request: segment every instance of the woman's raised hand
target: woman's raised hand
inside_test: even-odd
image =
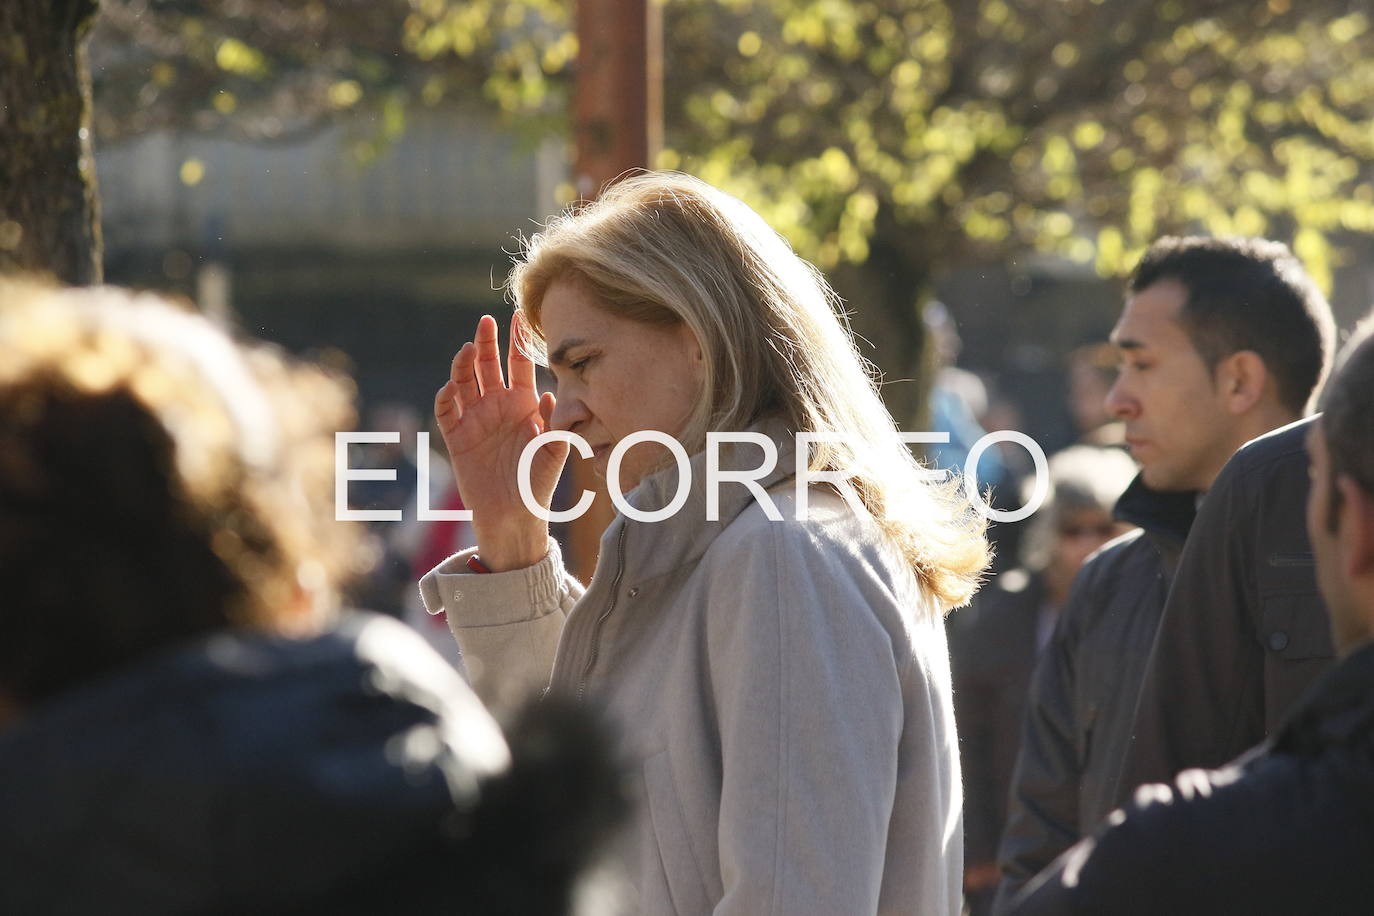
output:
[[[547,553],[548,524],[527,510],[519,493],[517,471],[520,457],[528,442],[549,428],[555,399],[551,393],[540,396],[535,386],[535,367],[521,347],[524,332],[518,314],[512,318],[507,359],[507,380],[503,380],[496,321],[490,315],[480,318],[474,341],[465,343],[452,360],[450,378],[435,396],[435,417],[446,444],[463,504],[471,510],[479,555],[484,565],[495,572],[532,566]],[[570,447],[565,443],[552,443],[537,450],[530,471],[531,491],[540,504],[547,510]]]

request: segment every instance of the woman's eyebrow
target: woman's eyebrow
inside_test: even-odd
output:
[[[562,342],[548,357],[548,361],[551,366],[561,366],[565,364],[568,351],[573,348],[585,344],[587,340],[580,338],[572,338]]]

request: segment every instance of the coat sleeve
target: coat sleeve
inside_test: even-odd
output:
[[[1078,721],[1075,698],[1076,674],[1075,659],[1080,626],[1096,602],[1091,560],[1078,575],[1055,627],[1054,634],[1038,661],[1032,680],[1008,805],[1008,817],[997,856],[1002,875],[993,912],[1001,912],[1025,882],[1050,863],[1079,838],[1079,797],[1082,763],[1080,734],[1087,724]]]
[[[1168,596],[1137,700],[1133,727],[1115,794],[1118,805],[1128,801],[1137,785],[1169,781],[1185,767],[1218,767],[1265,737],[1264,649],[1254,634],[1251,616],[1258,603],[1253,541],[1259,534],[1252,511],[1259,498],[1246,493],[1234,463],[1222,474],[1205,500],[1193,525]]]
[[[475,548],[452,555],[420,579],[420,593],[429,614],[443,614],[459,646],[468,677],[480,698],[488,705],[526,696],[547,687],[564,621],[583,591],[581,584],[565,571],[557,542],[550,538],[548,554],[537,565],[501,573],[474,574],[466,566],[467,560],[477,552]]]
[[[877,912],[897,779],[898,749],[904,727],[899,657],[873,606],[876,594],[885,591],[873,569],[856,569],[790,525],[770,524],[736,544],[715,544],[729,555],[730,575],[713,588],[709,627],[711,687],[720,729],[722,778],[718,841],[723,895],[714,912],[719,916],[755,916]]]
[[[1217,771],[1185,770],[1171,785],[1157,784],[1139,787],[1133,802],[1104,821],[1094,835],[1080,842],[1028,885],[1009,911],[1014,916],[1152,916],[1189,913],[1238,913],[1283,916],[1299,913],[1334,913],[1366,910],[1370,884],[1367,866],[1371,846],[1363,807],[1353,803],[1352,785],[1336,774],[1350,772],[1349,758],[1317,761],[1274,755],[1257,758],[1252,765],[1232,765]]]

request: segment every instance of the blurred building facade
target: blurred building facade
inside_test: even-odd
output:
[[[370,123],[336,122],[290,144],[252,144],[192,133],[159,133],[100,148],[97,152],[108,282],[180,291],[212,311],[228,312],[247,330],[295,350],[321,353],[352,368],[365,403],[398,401],[425,408],[455,350],[483,313],[501,308],[500,290],[519,231],[527,234],[555,208],[555,190],[568,174],[561,142],[526,143],[477,114],[426,108],[411,113],[405,132],[370,165],[358,165],[349,148]]]
[[[527,142],[475,112],[436,108],[411,111],[405,132],[367,166],[357,165],[349,151],[360,136],[376,136],[377,126],[361,113],[289,143],[253,144],[187,132],[154,134],[97,149],[108,282],[180,291],[212,310],[227,310],[249,331],[298,351],[322,352],[344,361],[356,374],[365,404],[403,402],[425,412],[456,345],[466,338],[479,315],[502,308],[501,286],[518,239],[557,209],[557,189],[571,173],[562,141]],[[1120,311],[1123,284],[1098,277],[1090,266],[1033,254],[987,265],[952,265],[937,278],[934,292],[948,307],[964,343],[958,365],[982,376],[999,413],[1053,452],[1076,438],[1067,398],[1067,356],[1078,346],[1105,338]],[[1374,301],[1374,245],[1357,239],[1335,281],[1332,304],[1344,329]],[[865,315],[865,283],[836,276],[861,335],[878,342],[889,332],[878,316]]]

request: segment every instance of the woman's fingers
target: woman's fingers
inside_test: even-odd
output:
[[[539,410],[541,421],[541,427],[542,431],[548,431],[553,428],[552,421],[553,414],[556,403],[555,395],[550,392],[546,392],[540,397],[539,404]]]
[[[453,395],[456,399],[461,411],[467,411],[479,399],[480,393],[475,373],[476,346],[471,342],[467,342],[460,348],[451,365],[450,381],[453,387]]]
[[[512,388],[521,388],[533,390],[535,386],[535,369],[533,363],[526,354],[528,335],[518,310],[511,318],[508,357],[508,377]]]
[[[495,319],[485,314],[479,321],[475,341],[476,357],[475,361],[477,381],[483,393],[505,387],[502,375],[501,361],[498,346],[498,332]]]
[[[435,398],[434,413],[441,432],[446,436],[451,432],[463,414],[456,400],[456,385],[450,378],[438,391]]]

